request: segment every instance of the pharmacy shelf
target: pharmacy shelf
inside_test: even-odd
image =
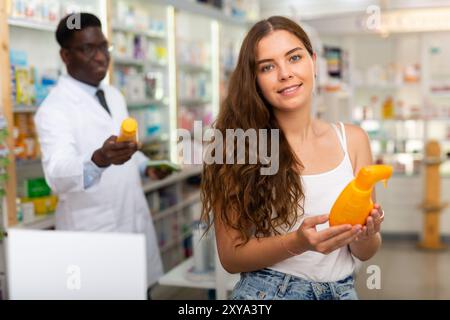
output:
[[[186,197],[186,199],[185,199],[180,202],[161,211],[153,215],[153,221],[155,222],[166,217],[171,215],[193,204],[200,201],[200,195],[198,192],[194,192],[196,193]]]
[[[360,125],[361,123],[368,122],[377,122],[382,124],[385,123],[405,122],[409,121],[413,121],[417,122],[421,121],[425,121],[429,120],[429,119],[414,117],[416,118],[410,117],[412,118],[400,118],[380,119],[368,119],[355,121],[355,125],[356,124]]]
[[[228,68],[223,68],[223,72],[227,75],[228,75],[232,74],[235,70],[235,68],[226,67]]]
[[[30,20],[32,19],[18,18],[11,17],[9,18],[8,19],[8,24],[11,26],[24,28],[42,31],[49,32],[54,32],[56,29],[57,25],[55,24],[41,22]]]
[[[192,235],[192,232],[188,232],[183,234],[182,234],[180,238],[177,238],[170,241],[166,243],[162,246],[160,248],[160,252],[163,254],[168,251],[175,246],[184,241]]]
[[[153,69],[164,69],[168,67],[168,64],[166,63],[156,62],[152,62],[146,61],[145,64],[148,68]]]
[[[192,288],[211,289],[216,289],[216,282],[213,277],[209,277],[210,279],[201,280],[200,278],[194,279],[196,278],[190,279],[186,276],[189,270],[193,267],[194,263],[193,257],[187,259],[183,262],[168,272],[160,278],[159,283],[161,285],[169,286],[186,287]],[[226,274],[226,289],[230,291],[234,288],[235,284],[239,281],[239,274]]]
[[[180,71],[182,71],[186,73],[196,73],[211,74],[212,71],[211,68],[199,65],[185,64],[180,64],[178,67]]]
[[[393,84],[362,84],[354,85],[354,88],[360,90],[395,90],[407,88],[416,89],[420,86],[420,83],[407,83],[397,84],[391,83]]]
[[[164,134],[164,133],[157,136],[146,137],[140,140],[140,141],[142,144],[161,143],[166,143],[169,139],[169,138],[168,134]]]
[[[20,167],[29,166],[37,166],[37,165],[41,166],[42,162],[42,160],[40,159],[26,160],[20,159],[16,159],[16,166]]]
[[[147,67],[150,69],[162,69],[167,68],[167,64],[165,63],[152,62],[147,60],[142,59],[138,59],[130,57],[126,57],[114,56],[113,59],[114,63],[120,65],[132,65],[140,67]]]
[[[39,230],[43,230],[47,229],[54,228],[55,224],[55,217],[54,213],[49,215],[39,216],[35,216],[35,217],[32,221],[22,222],[13,227],[15,228],[32,229]]]
[[[193,107],[204,106],[204,105],[212,103],[212,100],[210,99],[191,98],[181,98],[179,101],[180,105],[183,105],[189,107]]]
[[[37,111],[38,107],[34,106],[20,105],[15,105],[13,108],[13,112],[16,113],[34,113]]]
[[[144,67],[145,63],[145,61],[141,59],[130,58],[128,57],[121,57],[115,56],[114,58],[113,56],[113,61],[115,64],[128,65],[132,65],[142,67]]]
[[[126,103],[128,107],[128,109],[138,109],[147,107],[151,105],[160,106],[167,106],[167,104],[165,101],[156,99],[144,99],[146,100],[132,101],[127,101]]]
[[[176,183],[179,181],[187,179],[187,178],[201,174],[203,169],[202,165],[194,165],[190,168],[184,169],[180,172],[172,174],[164,179],[156,181],[147,181],[143,183],[143,189],[145,193],[148,193],[159,189]]]
[[[166,34],[164,33],[159,33],[151,32],[146,30],[133,28],[131,27],[127,27],[115,25],[113,25],[112,28],[113,31],[118,32],[132,33],[132,34],[145,36],[149,38],[163,40],[167,39],[166,38]]]
[[[445,117],[441,118],[429,118],[425,120],[427,121],[431,122],[429,121],[442,122],[448,122],[450,121],[450,117]],[[450,96],[449,97],[450,99]]]
[[[164,5],[169,5],[173,6],[180,11],[203,16],[225,23],[229,24],[238,25],[249,27],[253,24],[242,19],[226,15],[222,10],[209,6],[202,4],[196,3],[192,1],[180,0],[155,0],[151,1],[155,4]]]
[[[450,98],[450,92],[430,92],[429,95],[429,97],[434,98]]]

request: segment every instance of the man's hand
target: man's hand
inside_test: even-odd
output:
[[[158,180],[163,179],[172,173],[171,172],[171,171],[167,169],[157,169],[153,167],[147,167],[146,170],[146,175],[150,178],[154,180]]]
[[[99,167],[107,167],[112,164],[116,165],[120,165],[128,161],[137,150],[138,146],[135,142],[116,142],[117,136],[113,135],[106,140],[101,148],[96,150],[93,154],[91,160]]]

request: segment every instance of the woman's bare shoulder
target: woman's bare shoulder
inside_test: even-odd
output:
[[[358,126],[353,124],[346,123],[344,124],[346,136],[349,143],[351,142],[358,143],[363,142],[368,140],[368,138],[367,134],[365,130]]]

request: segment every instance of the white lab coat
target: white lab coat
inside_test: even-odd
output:
[[[112,117],[101,106],[95,96],[91,96],[68,77],[62,76],[36,113],[35,122],[42,152],[42,161],[46,180],[51,189],[60,197],[56,212],[56,229],[104,232],[142,233],[146,235],[148,274],[148,285],[154,284],[162,274],[162,265],[153,223],[142,188],[139,171],[139,164],[148,159],[139,151],[127,162],[122,165],[112,165],[103,172],[99,182],[85,190],[83,179],[83,163],[91,158],[94,151],[102,146],[105,140],[113,134],[118,135],[121,123],[128,115],[124,98],[118,90],[108,85],[102,86]]]

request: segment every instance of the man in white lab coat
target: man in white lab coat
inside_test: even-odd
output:
[[[82,13],[75,17],[69,16],[60,21],[56,33],[56,39],[61,47],[60,55],[66,66],[68,75],[61,76],[57,84],[39,108],[35,118],[35,122],[42,152],[42,161],[46,179],[53,192],[60,196],[56,214],[56,229],[101,232],[145,233],[147,242],[148,285],[153,286],[162,274],[162,265],[153,223],[141,185],[140,174],[156,178],[165,176],[146,167],[148,158],[138,151],[136,143],[124,142],[120,143],[116,142],[121,123],[128,115],[125,100],[121,93],[114,87],[101,83],[106,75],[110,60],[110,45],[102,32],[100,20],[92,14]]]

